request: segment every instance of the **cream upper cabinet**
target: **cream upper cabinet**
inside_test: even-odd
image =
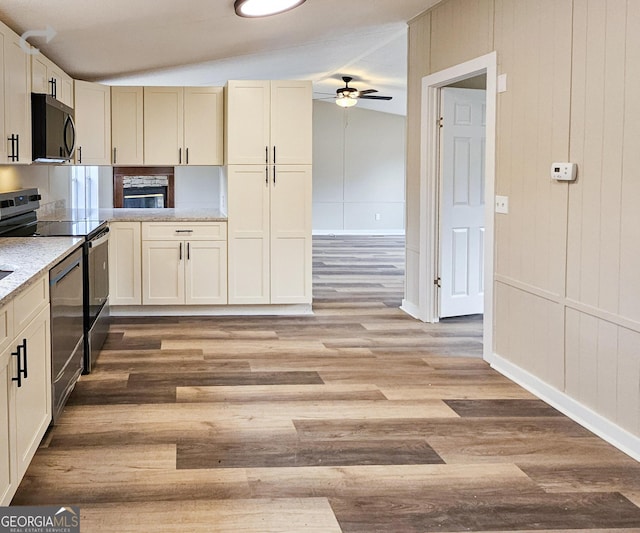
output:
[[[142,299],[144,305],[215,305],[227,303],[227,225],[223,222],[175,222],[150,222],[142,224],[142,278],[143,282]]]
[[[110,226],[109,249],[109,297],[110,305],[141,305],[142,301],[141,236],[141,222],[112,222]]]
[[[312,91],[311,82],[305,81],[229,81],[227,88],[226,103],[226,164],[312,164]]]
[[[144,165],[143,108],[143,87],[112,86],[111,91],[111,116],[112,164],[129,166]]]
[[[31,58],[31,92],[51,95],[64,104],[70,107],[74,107],[74,84],[73,79],[48,58],[39,53],[30,56]]]
[[[220,87],[184,87],[184,164],[191,165],[222,165],[224,161],[223,140],[224,89]]]
[[[0,164],[30,164],[32,160],[31,133],[31,81],[30,56],[20,47],[20,38],[4,24],[0,23],[0,64],[5,68],[0,68],[0,106],[3,111],[3,117],[0,121],[0,132],[2,139],[0,146]]]
[[[183,111],[184,92],[182,87],[144,87],[144,161],[146,165],[179,165],[183,164],[184,109]]]
[[[76,163],[82,165],[111,165],[111,99],[109,86],[75,80],[75,118],[77,135],[76,148]]]
[[[217,87],[144,87],[144,163],[148,165],[223,165],[223,88]]]

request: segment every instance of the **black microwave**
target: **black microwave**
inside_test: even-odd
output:
[[[50,163],[63,163],[68,162],[72,159],[75,149],[76,135],[73,117],[73,109],[60,102],[51,95],[31,93],[32,111],[32,158],[33,162]]]

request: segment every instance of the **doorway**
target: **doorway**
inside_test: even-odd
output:
[[[491,362],[493,351],[493,282],[494,224],[495,156],[497,58],[496,52],[486,55],[427,76],[422,81],[421,173],[420,222],[419,287],[419,318],[426,322],[438,322],[440,318],[440,251],[440,192],[441,156],[439,143],[442,89],[467,79],[486,74],[485,123],[486,144],[485,142],[483,205],[484,225],[482,248],[483,329],[483,358]]]

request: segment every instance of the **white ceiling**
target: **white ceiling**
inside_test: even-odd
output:
[[[353,87],[360,89],[375,88],[381,94],[395,97],[391,102],[359,101],[358,106],[405,115],[406,105],[406,22],[440,0],[309,0],[293,11],[262,19],[246,19],[235,16],[232,0],[55,0],[0,0],[0,19],[20,34],[30,30],[43,30],[50,25],[57,33],[48,44],[43,38],[32,37],[28,40],[75,78],[117,84],[197,85],[223,85],[229,79],[311,79],[318,98],[342,86],[341,75],[354,77]]]

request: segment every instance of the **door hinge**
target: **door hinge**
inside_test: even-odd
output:
[[[434,279],[434,285],[435,285],[440,288],[441,286],[441,278],[439,277],[436,279]]]
[[[437,120],[437,124],[441,129],[443,126],[443,117],[439,117]]]

